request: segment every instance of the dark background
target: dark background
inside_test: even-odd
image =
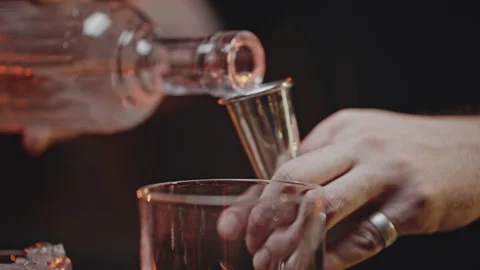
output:
[[[302,136],[329,114],[346,107],[373,107],[413,113],[434,113],[473,110],[480,104],[479,71],[478,13],[473,1],[361,1],[323,0],[319,1],[251,0],[234,1],[216,0],[214,4],[229,29],[249,29],[258,34],[266,46],[268,61],[268,81],[291,76],[295,80],[294,99]],[[36,241],[63,242],[77,269],[106,269],[125,270],[138,269],[138,228],[135,189],[149,183],[195,178],[246,177],[254,176],[225,110],[209,97],[193,98],[169,98],[152,119],[135,130],[112,136],[86,136],[71,142],[55,146],[39,158],[29,157],[22,151],[20,137],[11,135],[0,135],[0,177],[2,184],[0,191],[0,249],[21,248]],[[477,246],[480,242],[479,224],[452,233],[402,238],[393,246],[355,269],[480,269]]]

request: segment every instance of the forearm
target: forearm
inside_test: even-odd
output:
[[[466,128],[467,128],[471,129],[472,135],[478,135],[478,132],[480,132],[480,111],[475,113],[474,113],[470,111],[466,113],[462,112],[458,112],[457,114],[447,115],[449,116],[445,116],[441,117],[446,119],[444,120],[450,120],[453,122],[460,124]],[[480,136],[478,139],[480,140]]]
[[[432,116],[438,118],[442,121],[438,123],[444,123],[450,125],[449,132],[451,135],[452,139],[457,138],[462,139],[466,139],[470,142],[478,145],[480,150],[480,113],[467,112],[469,113],[461,113],[457,112],[456,114],[445,115],[439,116]]]

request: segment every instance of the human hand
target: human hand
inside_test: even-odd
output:
[[[480,217],[480,117],[440,117],[416,116],[377,110],[361,110],[351,109],[338,112],[322,122],[309,134],[300,147],[300,156],[286,163],[278,170],[273,179],[300,181],[324,185],[328,229],[349,217],[367,210],[371,213],[383,213],[394,226],[398,235],[428,234],[441,231],[450,231],[469,224]],[[339,238],[327,246],[326,269],[344,269],[360,262],[380,252],[385,246],[385,241],[377,228],[364,215]]]
[[[237,199],[235,204],[226,209],[219,218],[217,227],[221,237],[228,240],[236,240],[245,238],[247,250],[253,254],[253,265],[255,270],[272,269],[278,269],[281,264],[283,269],[288,270],[308,269],[317,262],[315,256],[322,246],[325,229],[325,216],[323,209],[322,189],[312,185],[293,184],[279,181],[272,183],[255,185],[251,187]]]

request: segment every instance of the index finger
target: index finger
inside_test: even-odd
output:
[[[250,212],[254,206],[253,202],[257,201],[261,194],[264,188],[264,184],[257,184],[248,188],[246,192],[245,192],[236,199],[236,203],[229,207],[224,211],[223,211],[218,219],[217,228],[219,235],[225,239],[231,239],[233,240],[238,238],[246,228]]]
[[[351,115],[353,110],[351,109],[338,111],[329,116],[318,124],[303,140],[299,148],[299,153],[302,154],[308,153],[324,147],[330,144],[333,138],[337,136],[350,121]]]

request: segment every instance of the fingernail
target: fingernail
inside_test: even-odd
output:
[[[236,238],[240,233],[241,228],[240,227],[240,223],[237,218],[233,213],[226,213],[222,216],[221,216],[218,224],[218,228],[219,232],[223,237],[228,238]]]
[[[257,252],[254,256],[253,261],[254,268],[257,270],[264,270],[268,269],[270,263],[271,257],[269,250],[265,248],[263,248]]]

